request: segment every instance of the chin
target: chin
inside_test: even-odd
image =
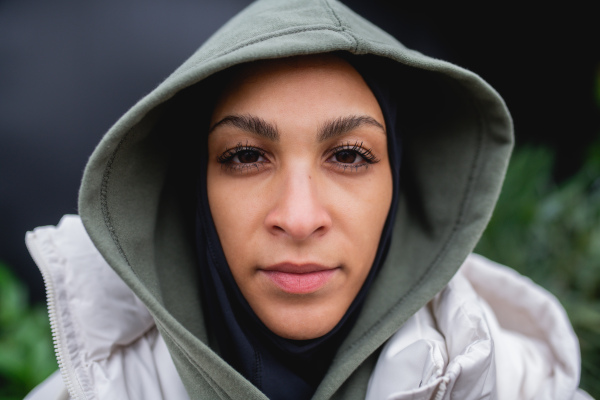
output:
[[[325,335],[332,330],[335,325],[326,327],[318,326],[313,327],[300,324],[300,326],[291,326],[273,327],[267,326],[272,332],[281,337],[286,339],[297,340],[308,340],[318,338]]]
[[[299,340],[306,340],[318,338],[328,333],[334,328],[344,315],[346,309],[333,312],[319,311],[318,307],[312,306],[294,307],[283,309],[278,306],[273,306],[273,308],[277,308],[279,312],[263,315],[257,314],[267,328],[277,335],[286,339]]]

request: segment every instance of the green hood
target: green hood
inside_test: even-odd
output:
[[[88,233],[106,260],[147,306],[167,344],[191,398],[224,398],[265,399],[264,395],[210,349],[200,299],[199,275],[194,243],[193,184],[194,156],[206,140],[200,124],[214,95],[208,77],[234,65],[259,59],[337,51],[343,51],[364,57],[377,64],[403,98],[399,116],[404,130],[401,194],[390,253],[374,283],[356,325],[341,346],[314,398],[363,398],[379,347],[412,315],[445,286],[474,247],[489,220],[502,183],[512,145],[512,122],[500,96],[478,76],[461,68],[408,49],[387,34],[334,0],[265,0],[254,3],[224,26],[173,74],[123,116],[102,139],[86,167],[79,202],[79,210]],[[191,91],[185,89],[200,82]]]

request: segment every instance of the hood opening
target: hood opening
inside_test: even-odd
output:
[[[392,244],[386,261],[371,289],[360,317],[338,353],[331,368],[348,368],[364,359],[393,334],[403,322],[428,301],[446,284],[475,245],[489,219],[501,185],[512,143],[510,120],[503,103],[491,89],[474,75],[461,70],[456,72],[444,64],[421,70],[381,56],[363,55],[365,62],[378,64],[399,95],[398,120],[402,130],[404,149],[400,181],[401,192]],[[176,347],[181,359],[175,365],[194,364],[197,369],[203,369],[192,359],[206,357],[204,363],[229,368],[209,350],[200,297],[199,267],[194,245],[195,165],[203,160],[209,114],[221,80],[228,75],[225,71],[198,83],[190,77],[189,88],[179,90],[181,80],[165,98],[149,100],[114,126],[96,150],[86,170],[80,196],[80,213],[90,236],[108,262],[149,308],[173,352]]]

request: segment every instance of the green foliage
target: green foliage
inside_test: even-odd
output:
[[[44,307],[40,306],[30,307],[27,301],[27,292],[23,284],[18,281],[7,267],[0,263],[0,399],[8,400],[21,399],[33,388],[57,369],[52,342],[47,313]]]
[[[521,148],[516,151],[511,161],[502,193],[491,221],[475,251],[499,262],[513,267],[556,295],[565,307],[580,341],[582,356],[582,375],[581,386],[596,398],[600,398],[600,141],[589,150],[588,158],[581,170],[568,180],[558,185],[552,179],[553,154],[545,148]]]

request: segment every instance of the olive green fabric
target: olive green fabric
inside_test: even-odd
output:
[[[107,261],[149,308],[166,342],[191,398],[264,399],[265,396],[211,350],[200,299],[199,267],[194,251],[194,170],[207,134],[206,118],[217,89],[218,72],[240,63],[261,59],[337,51],[349,52],[370,61],[385,75],[400,99],[399,118],[404,142],[400,201],[390,253],[372,288],[357,323],[337,353],[332,365],[313,398],[362,399],[380,347],[413,313],[428,302],[447,283],[476,244],[489,219],[500,190],[512,145],[512,122],[501,97],[477,75],[448,63],[427,57],[409,49],[338,2],[330,0],[267,0],[254,3],[224,26],[163,83],[126,113],[102,139],[86,168],[80,193],[79,210],[89,235]]]

